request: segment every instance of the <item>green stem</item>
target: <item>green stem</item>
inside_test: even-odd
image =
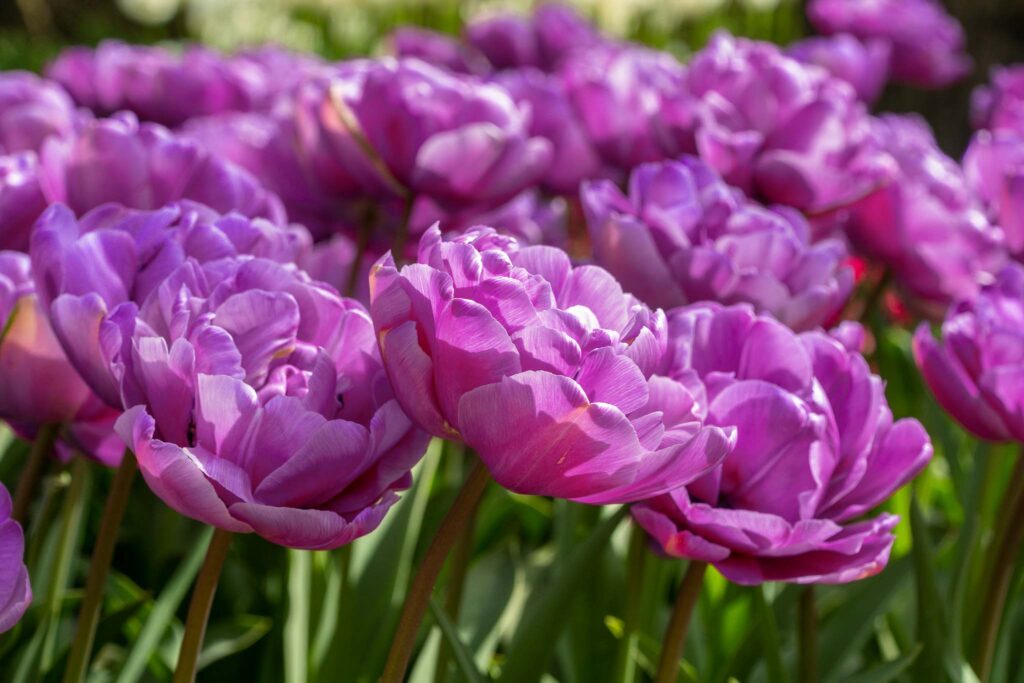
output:
[[[126,449],[115,475],[106,501],[99,531],[93,553],[74,640],[72,644],[64,677],[64,683],[78,683],[85,678],[103,602],[103,594],[109,573],[114,550],[137,469],[137,464],[133,454]]]
[[[309,550],[288,549],[288,613],[284,628],[284,644],[285,682],[304,683],[308,680],[309,661],[310,586],[312,574],[312,556]]]
[[[1004,496],[1007,523],[1002,528],[993,545],[994,559],[981,610],[974,664],[975,671],[982,683],[986,683],[989,679],[1006,602],[1015,567],[1015,562],[1024,541],[1024,513],[1024,449],[1018,456],[1014,471]]]
[[[381,683],[402,683],[416,642],[417,633],[428,605],[434,585],[449,552],[468,526],[478,502],[491,478],[482,461],[478,459],[434,536],[412,580],[381,679]]]
[[[198,661],[204,638],[209,615],[225,559],[232,536],[231,532],[218,528],[212,538],[194,588],[186,620],[184,634],[173,679],[174,683],[193,683],[198,669]]]
[[[373,232],[375,219],[372,211],[369,211],[364,219],[359,226],[355,248],[346,284],[345,296],[350,297],[356,296],[361,271],[362,264],[369,242],[371,233]]]
[[[691,561],[681,583],[670,620],[663,639],[656,683],[675,683],[678,679],[680,661],[683,655],[686,638],[692,613],[698,600],[707,566],[707,562]]]
[[[33,443],[27,460],[19,478],[12,504],[12,518],[25,528],[27,519],[27,513],[33,499],[45,466],[52,452],[60,428],[60,424],[51,424],[40,427]]]
[[[817,613],[814,586],[807,586],[802,592],[799,600],[798,631],[798,683],[818,683],[818,672]]]
[[[464,532],[458,541],[452,553],[451,564],[446,587],[444,610],[452,623],[457,625],[466,578],[473,551],[476,523],[476,509],[479,505],[479,499]],[[440,642],[435,671],[434,683],[442,683],[448,679],[448,666],[450,651],[447,640],[442,638]]]
[[[623,624],[623,632],[620,640],[615,680],[624,683],[633,683],[636,676],[635,666],[639,634],[639,623],[647,552],[646,545],[646,534],[638,525],[632,524],[630,532],[630,539],[627,559],[626,596]]]

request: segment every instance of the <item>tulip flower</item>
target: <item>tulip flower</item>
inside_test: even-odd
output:
[[[464,29],[467,43],[484,55],[495,70],[517,69],[524,67],[532,67],[548,72],[555,70],[566,58],[576,51],[605,44],[606,40],[598,34],[594,27],[571,8],[553,4],[539,6],[532,17],[522,17],[509,14],[500,14],[472,22]]]
[[[680,161],[641,165],[631,174],[628,197],[611,181],[584,182],[581,196],[597,263],[606,268],[631,292],[650,305],[667,308],[707,300],[723,303],[750,302],[760,312],[770,312],[785,324],[800,331],[825,324],[840,311],[853,289],[853,271],[843,265],[846,247],[836,239],[810,244],[811,232],[807,220],[790,208],[764,208],[746,199],[741,192],[726,185],[704,162],[689,156]]]
[[[400,58],[414,58],[455,73],[468,74],[487,74],[492,68],[486,57],[471,46],[463,43],[455,37],[414,26],[401,26],[390,35],[390,43],[395,55]]]
[[[1024,134],[1024,65],[1011,65],[992,68],[990,84],[978,87],[972,94],[971,105],[971,118],[974,128],[996,130],[1006,129]]]
[[[38,151],[45,140],[52,135],[61,136],[71,133],[79,119],[73,103],[67,93],[58,85],[26,72],[12,71],[0,73],[0,154],[12,154],[17,152]]]
[[[81,377],[107,404],[121,409],[123,368],[113,361],[132,340],[119,331],[120,324],[134,320],[139,310],[153,305],[172,273],[189,258],[202,263],[215,263],[230,257],[248,254],[290,263],[308,249],[310,236],[298,227],[282,228],[262,219],[250,220],[234,213],[223,217],[202,205],[182,201],[155,211],[138,211],[115,205],[104,205],[77,219],[66,205],[51,205],[40,219],[33,234],[31,254],[38,293],[58,339]]]
[[[190,45],[178,53],[159,47],[126,44],[115,40],[106,40],[96,48],[74,47],[64,50],[47,69],[47,76],[67,88],[76,102],[104,116],[123,110],[131,111],[142,120],[176,127],[192,118],[227,111],[256,111],[269,108],[278,94],[287,91],[306,75],[322,68],[315,59],[274,48],[264,48],[228,57],[198,45]]]
[[[880,39],[889,42],[892,48],[889,68],[895,80],[923,87],[943,87],[963,78],[971,69],[971,60],[964,52],[965,38],[962,26],[946,12],[938,0],[811,0],[807,10],[810,21],[818,30],[826,34],[849,33],[862,40]]]
[[[167,504],[183,514],[230,532],[255,532],[274,543],[296,548],[321,549],[341,546],[373,530],[411,481],[410,470],[424,453],[429,437],[416,429],[393,400],[378,357],[370,317],[356,301],[344,299],[291,266],[259,258],[235,257],[201,264],[189,258],[159,284],[133,321],[121,321],[119,330],[131,343],[115,362],[123,365],[126,412],[118,422],[118,432],[135,453],[147,483]]]
[[[820,66],[834,76],[853,86],[859,98],[869,104],[877,100],[888,81],[891,44],[881,39],[870,39],[862,42],[850,34],[841,33],[830,36],[806,38],[791,45],[786,49],[787,54],[802,63]]]
[[[970,191],[963,171],[958,164],[939,150],[925,121],[912,116],[887,115],[873,121],[874,136],[900,170],[894,182],[850,208],[845,230],[854,247],[890,268],[898,283],[923,302],[944,306],[954,299],[973,295],[979,287],[992,279],[1006,259],[1002,232],[988,222],[982,207]]]
[[[9,155],[0,155],[0,249],[7,249],[23,251],[28,248],[31,229],[37,218],[47,206],[47,202],[39,183],[39,169],[38,158],[35,152],[28,151]]]
[[[992,131],[984,130],[977,132],[972,139],[963,160],[963,170],[968,186],[981,201],[991,221],[1002,229],[1007,249],[1019,260],[1024,256],[1024,131],[1003,130]]]
[[[696,114],[693,98],[685,89],[686,69],[670,54],[633,46],[604,46],[573,54],[558,71],[567,96],[588,137],[604,163],[619,169],[623,173],[641,163],[671,158],[694,150],[693,131]]]
[[[922,322],[914,337],[914,355],[928,385],[942,407],[967,429],[977,436],[986,440],[1024,442],[1024,297],[1024,267],[1012,262],[1000,272],[994,282],[982,288],[976,296],[958,301],[950,308],[942,325],[942,341],[935,341],[927,325]]]
[[[560,80],[535,69],[518,69],[498,74],[494,80],[507,89],[516,102],[529,107],[531,115],[529,128],[530,134],[548,140],[551,144],[552,151],[551,162],[542,182],[544,188],[555,194],[575,194],[582,180],[603,174],[601,160],[586,131],[573,110],[564,87]]]
[[[220,213],[234,211],[247,215],[268,218],[279,223],[284,223],[284,212],[279,199],[260,185],[249,173],[212,155],[193,142],[182,138],[156,124],[140,123],[132,114],[123,113],[114,117],[90,122],[76,135],[61,139],[51,138],[44,144],[40,157],[39,183],[48,201],[65,203],[79,215],[104,203],[116,202],[135,209],[157,209],[180,198],[204,203]]]
[[[844,583],[877,574],[887,563],[897,517],[887,513],[862,519],[925,466],[933,451],[923,427],[914,418],[894,421],[884,396],[882,380],[873,374],[857,347],[864,334],[851,322],[831,335],[821,331],[796,334],[768,316],[758,316],[746,306],[698,305],[672,311],[668,325],[675,348],[668,375],[704,389],[699,401],[705,424],[736,428],[737,447],[718,467],[692,484],[633,507],[633,516],[668,555],[711,563],[729,580],[746,585],[774,581],[801,583]]]
[[[398,269],[388,254],[371,271],[371,310],[386,369],[399,402],[418,425],[437,436],[460,439],[477,452],[499,484],[519,493],[554,496],[594,504],[620,503],[649,497],[652,491],[668,491],[710,469],[730,450],[730,431],[705,428],[695,416],[699,405],[687,385],[657,375],[667,344],[664,313],[648,309],[625,294],[611,275],[595,266],[572,267],[565,253],[549,246],[520,247],[514,238],[499,235],[491,228],[477,227],[450,241],[443,241],[436,225],[420,240],[418,262]]]
[[[33,439],[47,424],[63,427],[65,442],[108,466],[116,466],[121,457],[122,449],[113,432],[113,425],[120,412],[105,405],[79,376],[62,349],[35,292],[28,254],[0,250],[0,321],[3,330],[0,337],[0,417],[26,438]]]
[[[31,602],[33,597],[27,568],[24,563],[24,538],[21,526],[11,518],[12,506],[11,498],[6,488],[0,484],[0,556],[3,560],[0,564],[0,632],[8,631],[18,622]]]
[[[869,117],[850,84],[831,76],[823,69],[794,60],[772,44],[737,38],[721,31],[702,49],[696,53],[687,68],[686,89],[696,101],[695,143],[699,156],[731,183],[759,200],[787,205],[811,215],[833,212],[865,196],[889,181],[889,169],[871,141]]]

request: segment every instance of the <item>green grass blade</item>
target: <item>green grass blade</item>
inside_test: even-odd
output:
[[[429,603],[430,610],[454,656],[457,668],[468,683],[483,683],[483,678],[475,665],[473,657],[460,637],[458,631],[442,607],[440,607],[435,599],[431,597]]]
[[[564,626],[571,616],[571,605],[577,594],[575,588],[591,567],[598,562],[612,533],[626,515],[627,509],[623,507],[604,521],[581,543],[572,549],[558,571],[548,582],[538,585],[536,599],[530,601],[517,630],[502,670],[502,680],[514,683],[525,683],[540,680],[556,648]]]
[[[141,678],[151,657],[157,650],[170,625],[174,621],[176,612],[192,584],[205,556],[213,531],[212,527],[204,527],[192,547],[177,568],[155,601],[138,635],[134,639],[126,660],[117,678],[115,683],[134,683]]]

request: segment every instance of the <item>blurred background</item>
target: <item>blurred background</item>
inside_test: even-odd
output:
[[[198,41],[226,50],[270,42],[334,58],[382,51],[381,39],[397,25],[414,24],[456,34],[466,20],[497,11],[527,11],[534,2],[523,0],[6,0],[0,4],[0,68],[38,70],[66,44],[93,45],[106,37],[145,43]],[[802,0],[569,0],[607,32],[682,55],[701,46],[717,28],[726,28],[736,34],[785,44],[807,33]],[[963,24],[968,34],[968,51],[976,61],[971,77],[950,88],[932,92],[892,87],[879,104],[878,111],[919,111],[929,119],[943,148],[957,158],[963,152],[970,130],[967,121],[971,89],[986,80],[990,65],[1024,61],[1024,44],[1019,31],[1024,22],[1024,3],[1019,0],[946,0],[945,5]]]

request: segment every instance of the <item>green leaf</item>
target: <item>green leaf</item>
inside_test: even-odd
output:
[[[305,683],[308,679],[309,635],[310,615],[310,586],[312,578],[312,570],[311,555],[310,551],[288,549],[288,612],[284,628],[285,682],[290,683]]]
[[[822,629],[819,642],[819,660],[823,681],[838,681],[842,665],[850,655],[858,650],[870,636],[877,618],[883,614],[893,599],[907,584],[911,576],[912,565],[908,558],[901,558],[892,562],[878,575],[842,589],[843,598],[838,610],[827,617]]]
[[[755,613],[757,617],[758,629],[761,633],[763,647],[762,654],[765,661],[768,683],[787,683],[788,679],[781,655],[782,651],[780,634],[773,610],[769,603],[765,594],[766,587],[762,585],[753,587]]]
[[[922,646],[921,656],[914,662],[915,680],[938,682],[946,680],[945,665],[948,649],[947,636],[948,632],[945,610],[945,598],[940,591],[937,583],[935,554],[926,524],[915,494],[911,501],[910,516],[913,544],[912,552],[917,600],[917,637]]]
[[[139,633],[134,638],[125,663],[116,679],[116,683],[134,683],[140,679],[150,658],[157,650],[170,624],[174,621],[176,612],[194,580],[202,563],[214,529],[205,525],[188,553],[176,569],[155,601]]]
[[[480,683],[484,680],[474,662],[473,657],[460,637],[457,630],[442,607],[441,608],[432,596],[429,601],[429,606],[432,614],[454,655],[456,664],[458,669],[468,683]]]
[[[416,546],[435,473],[440,461],[443,441],[435,439],[414,473],[414,484],[374,533],[359,539],[352,544],[350,574],[350,580],[342,592],[337,631],[323,667],[322,682],[375,680],[381,671],[410,575]],[[374,628],[363,627],[369,617],[373,619]]]
[[[272,621],[269,617],[254,615],[238,615],[211,625],[206,634],[203,648],[198,659],[198,671],[217,661],[246,650],[266,634],[272,626]]]
[[[546,669],[558,643],[560,635],[571,614],[571,606],[577,594],[575,589],[586,574],[599,559],[612,533],[626,515],[627,508],[623,507],[604,521],[581,543],[569,550],[558,570],[548,581],[538,583],[531,598],[511,644],[506,662],[502,668],[502,680],[514,683],[538,681]]]
[[[908,670],[923,649],[919,645],[910,652],[894,660],[885,663],[866,672],[844,677],[844,683],[889,683]]]

